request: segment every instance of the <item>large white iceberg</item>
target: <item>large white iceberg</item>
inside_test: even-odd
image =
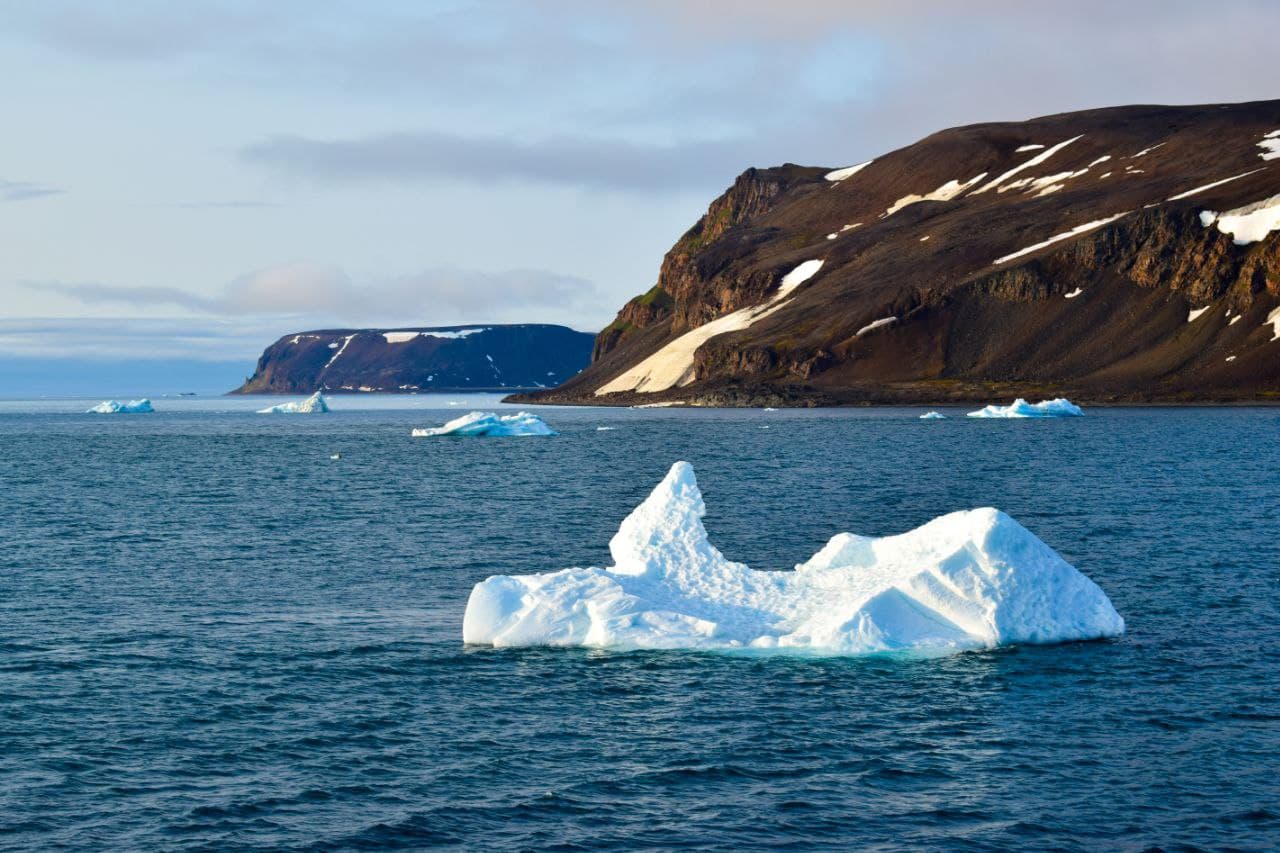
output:
[[[327,413],[331,410],[321,392],[316,392],[304,401],[294,401],[271,406],[258,411],[258,413],[267,414],[321,413]]]
[[[1032,404],[1021,398],[1017,398],[1010,406],[989,405],[980,410],[968,413],[967,417],[980,418],[1038,418],[1083,416],[1083,410],[1065,398],[1057,398]]]
[[[104,401],[89,409],[85,413],[103,413],[108,414],[123,413],[127,414],[134,413],[153,413],[154,409],[150,400],[145,398],[124,403],[114,400]]]
[[[473,587],[463,619],[464,642],[497,646],[576,646],[621,648],[784,649],[854,654],[907,650],[935,653],[1019,643],[1048,643],[1118,636],[1125,624],[1101,589],[1008,515],[990,508],[946,514],[906,534],[877,538],[841,533],[794,571],[758,571],[726,559],[708,540],[701,518],[706,510],[691,465],[678,461],[649,497],[624,520],[609,545],[614,564],[611,568],[575,568],[544,574],[491,577]]]
[[[536,415],[522,411],[512,415],[499,416],[494,413],[473,411],[468,414],[452,420],[439,427],[412,429],[412,437],[462,436],[553,436],[558,434]]]

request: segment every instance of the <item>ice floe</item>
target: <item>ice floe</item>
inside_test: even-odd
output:
[[[1258,202],[1221,213],[1209,210],[1200,212],[1200,222],[1206,227],[1215,224],[1220,231],[1233,237],[1233,244],[1244,245],[1264,239],[1270,232],[1280,229],[1280,193]]]
[[[86,413],[107,414],[119,414],[152,413],[154,409],[150,400],[145,398],[122,403],[115,400],[104,401],[87,410]]]
[[[328,413],[330,410],[326,400],[321,392],[316,392],[305,400],[301,401],[293,401],[275,405],[259,410],[259,414],[299,414]]]
[[[761,304],[729,313],[681,335],[595,391],[595,396],[624,391],[653,392],[691,383],[694,379],[694,353],[703,343],[718,335],[747,328],[777,310],[786,300],[794,289],[814,276],[824,266],[822,258],[802,262],[783,277],[775,294]]]
[[[526,412],[521,412],[511,415],[500,416],[491,412],[474,411],[449,421],[440,427],[428,428],[417,428],[412,430],[412,437],[471,436],[501,437],[516,436],[553,436],[558,434],[536,415]]]
[[[967,417],[976,418],[1043,418],[1080,416],[1084,414],[1083,410],[1065,398],[1057,398],[1032,404],[1021,398],[1017,398],[1010,406],[989,405],[980,410],[967,413]]]
[[[919,416],[919,419],[928,420],[934,420],[945,419],[948,417],[936,411],[931,411]]]
[[[473,587],[463,619],[463,641],[500,647],[576,646],[630,649],[764,649],[849,654],[907,651],[933,654],[1019,643],[1051,643],[1121,636],[1125,624],[1102,589],[1016,521],[993,507],[949,513],[905,534],[878,538],[841,533],[793,571],[759,571],[726,559],[709,541],[701,520],[706,510],[691,465],[678,461],[650,495],[622,523],[609,544],[613,565],[608,568],[572,568],[545,574],[493,576]]]

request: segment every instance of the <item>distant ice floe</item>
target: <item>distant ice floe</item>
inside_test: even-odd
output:
[[[1280,230],[1280,193],[1258,202],[1221,213],[1209,210],[1202,211],[1199,217],[1202,225],[1206,227],[1216,224],[1218,230],[1233,237],[1233,244],[1244,245],[1261,240],[1273,231]]]
[[[502,416],[489,412],[474,411],[450,421],[439,427],[412,429],[412,437],[423,437],[462,436],[467,437],[554,436],[558,434],[536,415],[525,412]]]
[[[104,401],[87,410],[86,413],[109,414],[153,413],[154,409],[150,400],[144,398],[124,403],[113,400]]]
[[[976,418],[1043,418],[1083,416],[1083,410],[1065,398],[1057,398],[1032,404],[1021,398],[1017,398],[1010,406],[989,405],[980,410],[967,413],[967,417]]]
[[[321,392],[316,392],[304,401],[295,401],[279,404],[258,410],[259,414],[298,414],[327,413],[331,410]]]
[[[926,420],[934,420],[947,419],[947,416],[935,411],[931,411],[919,416],[919,419]]]
[[[801,651],[852,655],[894,651],[934,654],[1020,643],[1052,643],[1120,636],[1126,625],[1102,589],[1013,519],[992,507],[947,514],[905,534],[877,538],[841,533],[794,571],[758,571],[726,559],[709,541],[701,520],[706,510],[691,465],[678,461],[654,491],[624,520],[609,545],[614,565],[608,568],[572,568],[552,573],[490,577],[473,588],[463,618],[463,641],[500,647],[573,646],[631,649],[748,649]]]

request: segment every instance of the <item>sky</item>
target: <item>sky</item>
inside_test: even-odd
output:
[[[1210,103],[1280,97],[1274,47],[1280,43],[1280,4],[1270,0],[1055,2],[896,0],[660,0],[608,3],[591,0],[389,2],[101,2],[0,0],[0,361],[51,357],[88,360],[169,359],[248,364],[279,335],[308,328],[551,321],[594,332],[629,298],[654,284],[663,254],[741,170],[786,162],[837,167],[866,160],[948,126],[1131,103]]]

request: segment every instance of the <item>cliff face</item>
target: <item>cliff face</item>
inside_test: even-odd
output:
[[[307,394],[314,392],[371,391],[408,393],[437,390],[508,390],[552,387],[579,372],[589,361],[593,336],[556,325],[492,325],[424,328],[316,330],[285,335],[265,350],[252,377],[234,393],[274,393]]]
[[[1280,400],[1280,125],[1280,101],[1194,107],[1124,107],[946,130],[858,167],[839,170],[793,166],[747,170],[667,254],[655,288],[628,303],[596,340],[592,366],[556,390],[533,396],[545,402],[631,403],[673,400],[729,404],[971,400],[1011,394],[1070,393],[1087,400]],[[821,261],[817,271],[792,289],[783,278],[806,262]]]

